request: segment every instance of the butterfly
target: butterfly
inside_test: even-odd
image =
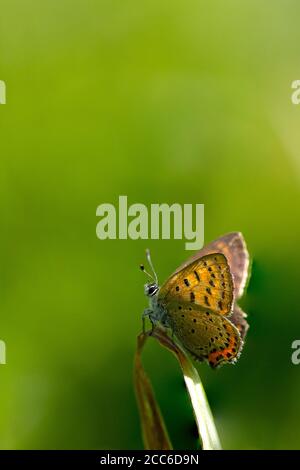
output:
[[[246,320],[246,315],[236,303],[243,293],[248,279],[249,263],[249,256],[243,236],[238,231],[223,236],[212,242],[199,251],[180,266],[176,270],[161,287],[159,287],[156,273],[153,267],[149,251],[147,253],[147,258],[153,274],[149,274],[141,264],[142,269],[153,281],[145,285],[145,293],[149,300],[149,307],[143,312],[143,319],[148,316],[153,326],[158,322],[170,329],[183,346],[196,360],[206,361],[213,369],[225,363],[235,363],[243,347],[243,341],[249,326]]]

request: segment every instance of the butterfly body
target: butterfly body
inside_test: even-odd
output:
[[[149,317],[153,325],[159,322],[171,330],[189,353],[199,361],[207,360],[210,366],[214,368],[222,364],[235,362],[241,351],[243,344],[242,333],[246,332],[248,326],[242,311],[234,304],[234,292],[238,293],[239,285],[235,286],[233,277],[227,258],[224,253],[224,246],[227,248],[228,243],[219,238],[219,245],[225,244],[220,252],[213,250],[218,248],[218,241],[211,243],[212,251],[204,254],[202,250],[180,268],[159,288],[157,282],[146,285],[145,292],[149,299],[149,309],[145,310],[144,315]],[[237,242],[236,237],[241,238],[240,234],[233,233],[230,240]],[[230,320],[232,312],[236,325]],[[238,273],[243,281],[242,275]]]
[[[154,325],[158,322],[159,322],[163,325],[171,329],[171,325],[168,320],[168,312],[164,305],[160,302],[159,303],[159,298],[158,293],[159,293],[159,289],[158,287],[158,292],[152,296],[150,297],[149,298],[149,308],[144,311],[144,315],[142,316],[148,316]]]

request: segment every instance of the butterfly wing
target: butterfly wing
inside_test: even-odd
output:
[[[243,235],[239,232],[232,232],[221,237],[210,243],[189,258],[188,260],[178,267],[174,274],[179,272],[187,266],[200,258],[206,255],[219,252],[224,254],[230,267],[234,282],[234,296],[237,301],[243,294],[247,281],[249,273],[249,255]]]
[[[198,306],[226,316],[231,313],[233,298],[233,282],[231,272],[225,256],[220,253],[213,253],[197,259],[186,265],[169,278],[159,291],[158,300],[168,310],[168,304],[175,301],[181,304],[190,304]]]
[[[175,335],[184,346],[186,350],[190,352],[193,357],[200,361],[207,360],[210,366],[214,368],[222,364],[235,362],[240,353],[243,343],[238,330],[226,317],[216,314],[197,305],[182,305],[174,300],[169,306],[168,314],[171,325]]]
[[[233,323],[237,328],[238,329],[242,339],[244,339],[246,335],[249,328],[249,325],[246,319],[248,315],[244,312],[242,310],[236,303],[234,306],[233,312],[230,318],[231,323]]]

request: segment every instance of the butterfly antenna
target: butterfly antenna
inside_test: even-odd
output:
[[[152,276],[156,284],[158,285],[158,278],[155,270],[153,266],[151,258],[150,251],[148,248],[146,251],[146,255],[148,263],[151,269],[154,276]]]
[[[141,271],[145,273],[151,280],[155,281],[154,277],[148,272],[146,271],[144,266],[142,263],[140,266]]]

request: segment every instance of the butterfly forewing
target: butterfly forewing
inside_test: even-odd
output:
[[[159,300],[165,307],[168,311],[168,304],[173,301],[177,301],[181,304],[189,304],[198,306],[226,316],[230,315],[233,301],[233,282],[229,266],[225,256],[220,253],[214,253],[195,260],[169,278],[161,288],[159,294]]]
[[[174,274],[178,273],[185,267],[204,256],[216,252],[222,253],[226,256],[234,281],[234,293],[235,299],[239,299],[242,295],[249,275],[249,256],[246,244],[243,235],[239,232],[232,232],[221,237],[205,246],[180,266],[177,269]]]
[[[176,336],[188,351],[198,360],[207,360],[212,367],[216,367],[227,362],[235,362],[242,348],[242,340],[236,327],[226,318],[196,305],[190,306],[181,304],[175,301],[169,305],[169,317],[173,331]]]

